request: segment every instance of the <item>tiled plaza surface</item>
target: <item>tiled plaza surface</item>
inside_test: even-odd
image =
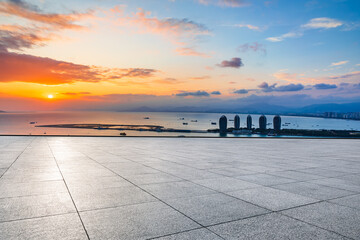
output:
[[[242,139],[168,138],[74,137],[31,137],[1,136],[0,144],[0,239],[211,239],[360,239],[360,140],[328,139]]]

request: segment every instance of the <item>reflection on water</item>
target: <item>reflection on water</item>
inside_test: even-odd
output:
[[[218,126],[211,123],[218,123],[218,120],[221,115],[226,115],[229,120],[234,118],[235,114],[213,113],[153,113],[103,112],[31,112],[29,113],[0,113],[0,134],[22,134],[26,135],[30,134],[63,135],[106,135],[119,136],[119,131],[115,130],[77,129],[51,128],[36,128],[35,125],[68,124],[125,124],[148,125],[159,125],[168,128],[198,130],[204,130],[218,128]],[[296,129],[322,129],[345,130],[360,130],[360,121],[337,119],[302,117],[282,116],[283,128]],[[172,133],[167,132],[125,131],[128,136],[177,136],[181,135],[192,136],[218,136],[218,133]],[[246,120],[247,114],[239,114],[240,118],[241,127],[246,127]],[[257,129],[260,115],[253,114],[253,124]],[[272,129],[272,123],[273,115],[266,115],[269,124],[267,127]],[[227,126],[232,127],[235,122],[229,121]],[[234,135],[228,134],[229,138]],[[31,125],[30,122],[37,122]]]

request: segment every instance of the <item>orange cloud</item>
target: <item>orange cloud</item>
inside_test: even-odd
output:
[[[273,76],[278,79],[283,80],[290,82],[295,82],[300,81],[297,78],[297,74],[292,74],[284,72],[276,72],[278,73],[274,73]]]
[[[0,52],[0,82],[26,82],[50,85],[54,85],[78,82],[78,81],[87,82],[111,81],[131,78],[147,78],[152,76],[157,70],[152,69],[132,68],[125,69],[117,68],[106,68],[76,64],[52,59],[22,54],[7,52]]]
[[[63,92],[65,93],[61,93],[61,94],[69,96],[74,96],[85,95],[92,94],[89,92]]]
[[[209,79],[212,77],[208,76],[202,76],[198,77],[193,77],[189,79],[191,80],[202,80]]]
[[[195,56],[206,57],[210,57],[210,56],[204,53],[199,52],[195,50],[192,48],[177,48],[176,51],[179,55],[186,56]]]

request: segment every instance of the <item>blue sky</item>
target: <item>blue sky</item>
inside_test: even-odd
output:
[[[148,96],[158,99],[151,104],[158,107],[162,101],[179,106],[190,103],[196,105],[213,99],[228,104],[236,100],[278,98],[287,100],[286,105],[302,106],[310,103],[343,102],[360,102],[360,0],[297,0],[293,1],[277,0],[93,0],[86,1],[12,0],[1,0],[0,5],[0,47],[3,66],[0,83],[2,99],[15,99],[18,103],[14,109],[21,109],[21,102],[44,101],[38,109],[57,109],[74,105],[85,106],[94,101],[101,107],[101,100],[105,106],[111,104],[124,107],[150,104]],[[31,71],[22,69],[23,64],[32,64]],[[49,94],[54,96],[50,103],[47,98]],[[299,100],[299,96],[306,96],[306,101]],[[28,58],[34,59],[30,63],[26,62]]]

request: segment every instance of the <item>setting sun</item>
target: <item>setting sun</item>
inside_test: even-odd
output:
[[[50,99],[52,99],[54,96],[50,94],[51,95],[46,96]]]

